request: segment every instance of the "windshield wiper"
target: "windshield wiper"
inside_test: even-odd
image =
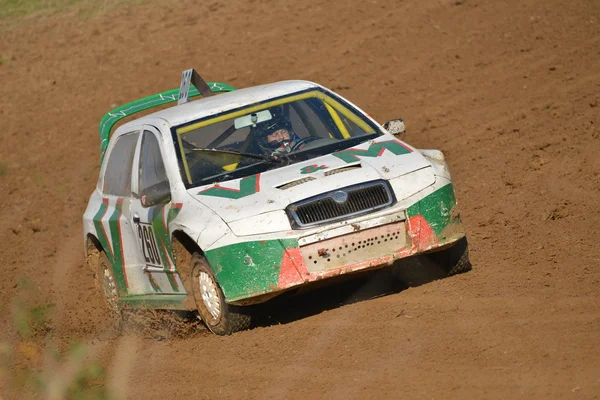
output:
[[[233,155],[238,156],[265,161],[270,163],[274,162],[281,163],[285,158],[280,156],[276,156],[260,155],[248,153],[241,152],[234,150],[213,149],[203,148],[188,148],[188,150],[193,151],[211,152],[215,153],[224,154],[229,154]]]
[[[198,151],[219,153],[220,154],[229,154],[239,156],[244,156],[249,158],[261,160],[260,162],[252,163],[251,165],[247,165],[237,168],[233,171],[227,171],[200,179],[198,183],[203,185],[205,181],[219,182],[225,180],[233,179],[232,177],[249,169],[254,168],[260,165],[271,164],[282,165],[286,163],[285,165],[289,165],[290,159],[287,155],[275,155],[271,156],[263,155],[259,155],[248,153],[244,153],[233,150],[209,149],[201,148],[189,149],[189,150]],[[266,168],[270,169],[271,167]]]

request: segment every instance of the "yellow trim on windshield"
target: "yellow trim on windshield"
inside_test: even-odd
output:
[[[232,171],[236,169],[239,163],[234,163],[226,165],[225,165],[220,168],[222,168],[226,171]]]
[[[317,98],[329,105],[356,124],[367,133],[374,133],[373,128],[336,100],[319,91],[311,91],[313,92],[303,93],[298,95],[286,97],[269,102],[260,104],[253,107],[247,108],[234,112],[226,114],[210,119],[205,120],[177,129],[176,132],[180,135],[202,127],[206,126],[257,111],[275,106],[309,98]]]
[[[189,184],[193,183],[192,182],[191,176],[188,165],[181,137],[181,135],[177,135],[178,143],[179,143],[179,147],[181,151],[182,159],[185,173]]]
[[[224,121],[251,113],[257,111],[280,105],[310,98],[317,98],[323,101],[333,120],[342,135],[346,139],[352,137],[340,116],[338,112],[364,130],[367,134],[375,132],[373,128],[349,109],[331,97],[319,91],[312,91],[278,99],[233,112],[221,115],[217,117],[204,120],[176,129],[176,131],[182,156],[182,161],[184,165],[185,174],[189,184],[192,184],[191,176],[181,139],[181,135],[209,125]],[[225,170],[230,171],[234,170],[238,167],[238,162],[220,166]]]
[[[351,137],[341,119],[338,114],[333,107],[326,102],[324,103],[326,108],[329,112],[334,122],[344,138],[346,138],[346,139]]]
[[[176,132],[181,135],[202,127],[210,125],[240,116],[246,115],[253,112],[279,105],[295,101],[318,96],[314,95],[318,92],[311,92],[293,96],[287,97],[265,103],[260,104],[253,107],[247,108],[234,112],[226,114],[210,119],[201,121],[197,123],[180,128]]]
[[[347,118],[356,124],[368,134],[375,133],[374,129],[368,125],[368,124],[353,113],[341,104],[335,100],[325,95],[322,99],[326,104],[329,104]]]

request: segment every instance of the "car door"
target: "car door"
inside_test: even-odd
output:
[[[102,168],[101,177],[98,187],[101,198],[99,202],[99,207],[93,218],[93,222],[97,237],[113,268],[115,278],[120,296],[126,296],[145,293],[144,285],[140,280],[141,265],[137,247],[136,233],[132,224],[130,211],[132,196],[132,170],[140,136],[140,129],[123,133],[115,134],[110,143]]]
[[[168,227],[169,223],[178,213],[179,207],[170,201],[170,196],[166,198],[164,202],[148,206],[145,200],[148,193],[158,187],[166,187],[169,194],[169,181],[166,173],[159,132],[155,127],[144,126],[138,156],[134,162],[136,166],[132,180],[132,186],[134,190],[130,205],[130,211],[132,225],[136,233],[137,242],[145,276],[148,283],[149,294],[184,294],[183,285],[179,276],[176,271],[171,248],[171,234]]]

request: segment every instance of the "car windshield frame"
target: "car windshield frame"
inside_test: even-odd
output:
[[[384,132],[365,113],[336,94],[318,87],[295,92],[238,107],[172,127],[171,132],[177,157],[180,175],[186,189],[237,179],[329,154],[349,148],[381,136]],[[184,156],[183,148],[187,147],[182,139],[182,134],[207,126],[253,112],[255,110],[264,109],[273,105],[291,103],[297,100],[307,99],[312,97],[320,99],[329,107],[329,103],[335,104],[339,107],[336,112],[344,109],[350,113],[353,119],[359,120],[359,124],[363,125],[374,132],[346,138],[318,146],[299,150],[283,155],[278,161],[276,157],[272,160],[266,155],[264,160],[257,159],[255,163],[238,167],[205,177],[194,182],[191,178],[189,168]],[[230,152],[233,163],[237,164],[244,155]],[[209,148],[201,148],[205,150],[213,150]],[[214,152],[227,154],[227,152]]]

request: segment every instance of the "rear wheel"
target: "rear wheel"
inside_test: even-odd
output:
[[[251,321],[251,317],[247,309],[230,305],[226,303],[222,290],[217,282],[213,272],[205,258],[198,254],[194,254],[192,258],[192,272],[191,276],[193,293],[197,309],[203,321],[212,332],[218,335],[228,335],[234,332],[246,329],[250,326]]]
[[[99,255],[96,273],[96,284],[99,289],[101,296],[112,321],[116,326],[121,327],[122,323],[122,313],[119,300],[119,294],[111,263],[105,253],[102,250]]]

